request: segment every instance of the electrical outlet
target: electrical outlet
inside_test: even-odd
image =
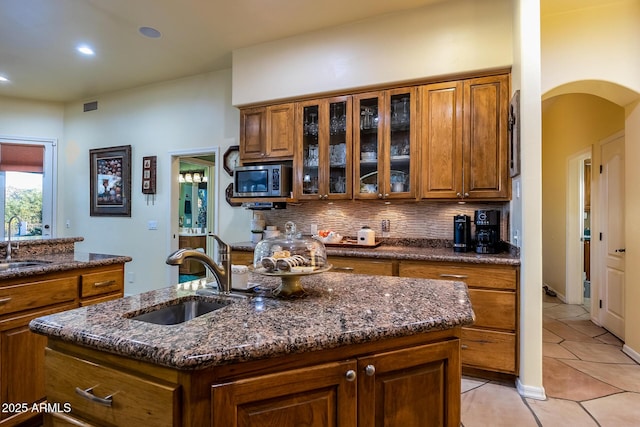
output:
[[[133,283],[135,280],[135,273],[133,272],[128,272],[127,275],[127,280],[129,283]]]
[[[310,231],[311,235],[317,235],[318,229],[318,224],[311,224],[310,227]]]

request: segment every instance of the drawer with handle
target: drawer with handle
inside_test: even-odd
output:
[[[48,348],[45,353],[46,369],[46,395],[49,403],[60,403],[61,408],[66,402],[71,409],[71,415],[102,425],[124,425],[175,426],[180,425],[179,414],[179,385],[163,384],[144,379],[113,369],[63,354]]]
[[[124,273],[122,269],[118,269],[106,270],[89,273],[81,274],[81,297],[84,298],[102,294],[106,294],[123,290],[124,282]]]
[[[405,277],[411,277],[435,279],[461,281],[466,283],[468,287],[491,288],[496,289],[515,290],[517,282],[517,271],[514,267],[497,265],[478,265],[470,264],[466,265],[459,263],[436,263],[413,261],[401,261],[399,268],[399,275]]]
[[[328,262],[333,266],[332,271],[336,272],[362,274],[375,275],[384,275],[389,276],[393,275],[393,261],[389,260],[383,260],[352,257],[348,257],[332,256],[328,258]]]
[[[0,315],[2,315],[51,305],[75,300],[77,296],[77,286],[78,281],[77,276],[72,276],[55,279],[39,281],[0,287]]]

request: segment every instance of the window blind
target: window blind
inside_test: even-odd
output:
[[[44,146],[40,145],[12,144],[0,144],[0,171],[43,173]]]

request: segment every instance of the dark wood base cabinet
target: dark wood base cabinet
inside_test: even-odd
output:
[[[301,425],[315,427],[388,427],[433,426],[459,427],[460,422],[461,365],[460,360],[460,327],[449,330],[348,346],[296,355],[290,355],[232,365],[225,365],[194,371],[181,371],[160,367],[50,339],[47,354],[47,393],[51,402],[73,402],[71,413],[45,414],[45,426],[131,425],[132,421],[155,420],[164,425],[191,427],[211,426],[216,427],[292,427]],[[97,396],[112,396],[111,406],[107,407],[89,399],[84,399],[74,390],[89,388],[101,383]],[[62,366],[73,367],[66,373],[60,372]]]
[[[22,278],[4,280],[0,288],[0,403],[2,407],[0,414],[0,426],[39,426],[42,422],[42,412],[39,404],[45,405],[45,349],[48,338],[31,332],[28,325],[32,319],[94,303],[98,301],[122,297],[124,286],[124,264],[105,267],[98,267],[74,270],[58,273],[35,275],[26,279]]]

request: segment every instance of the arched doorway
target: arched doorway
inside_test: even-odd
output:
[[[603,140],[619,131],[624,132],[626,125],[625,107],[640,98],[639,94],[619,85],[603,81],[580,81],[566,84],[549,91],[543,95],[542,135],[543,161],[543,280],[563,301],[574,304],[582,302],[584,294],[583,277],[577,277],[577,273],[583,274],[583,250],[586,236],[596,236],[590,241],[591,257],[590,263],[591,285],[591,317],[594,322],[601,324],[600,287],[603,281],[602,250],[600,236],[602,227],[600,223],[602,208],[597,189],[599,183],[600,145]],[[579,197],[569,191],[576,186],[576,160],[584,161],[583,157],[588,151],[593,153],[594,174],[590,182],[592,190],[590,206],[585,205],[584,194]],[[584,226],[584,218],[590,219],[590,229],[586,230]]]

